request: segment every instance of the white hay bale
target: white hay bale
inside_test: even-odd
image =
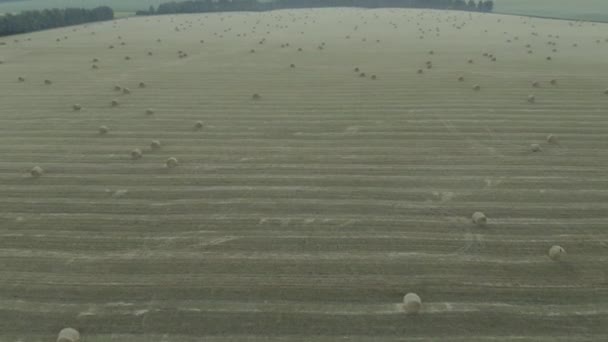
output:
[[[557,85],[557,80],[556,79],[552,79],[550,82],[551,85]]]
[[[291,63],[293,64],[290,64],[290,68],[292,68],[292,69],[296,67],[295,64]]]
[[[96,64],[93,64],[92,67],[92,69],[96,69],[95,70],[99,68]]]
[[[130,155],[132,160],[136,160],[141,159],[143,155],[141,150],[138,148],[131,150]]]
[[[366,77],[366,73],[365,72],[361,72],[359,75],[359,77],[363,78]]]
[[[537,81],[535,81],[532,83],[532,87],[538,88],[540,87],[540,83]]]
[[[608,88],[606,88],[603,93],[606,95],[608,95]]]
[[[152,150],[159,150],[161,147],[161,142],[158,140],[152,140],[150,146]]]
[[[467,62],[469,63],[467,64],[473,64],[474,62],[474,60],[473,59],[469,59]]]
[[[475,212],[474,214],[473,212],[472,219],[473,223],[479,226],[485,226],[487,223],[487,218],[485,214],[481,212]]]
[[[93,58],[92,61],[94,63],[98,63],[99,61],[99,59],[97,58]]]
[[[409,314],[415,314],[419,312],[422,306],[422,303],[420,298],[417,294],[413,293],[408,293],[404,296],[403,301],[403,307],[406,313]]]
[[[166,160],[165,164],[167,168],[174,168],[178,166],[178,161],[175,157],[171,157]]]
[[[261,97],[258,93],[254,93],[252,96],[253,101],[254,100],[258,100],[262,98]]]
[[[204,126],[204,125],[203,121],[197,121],[194,126],[196,128],[194,129],[201,130]]]
[[[150,51],[146,54],[148,54],[148,56],[152,56],[153,54],[154,53]]]
[[[146,86],[147,85],[143,82],[140,82],[138,85],[139,88],[145,88]]]
[[[30,171],[30,175],[35,178],[41,177],[44,173],[44,171],[41,167],[37,166],[34,166]]]
[[[458,79],[459,82],[463,82],[464,80],[464,76],[459,76]]]
[[[550,134],[546,137],[546,141],[549,143],[555,144],[558,143],[558,139],[557,136],[553,135],[554,134]]]
[[[154,110],[150,108],[146,109],[145,113],[148,115],[150,115],[154,114]]]
[[[130,94],[131,92],[129,88],[125,87],[122,89],[122,93],[125,94]]]
[[[125,60],[129,60],[132,58],[129,56],[125,56],[124,58]]]
[[[60,331],[58,335],[57,342],[80,342],[80,333],[76,330],[72,328],[65,328]]]
[[[534,152],[541,152],[542,150],[541,146],[538,144],[531,144],[530,147],[531,151]]]
[[[52,81],[47,79],[45,81],[44,79],[44,84],[47,85],[51,85],[52,83]]]
[[[116,99],[111,101],[111,106],[113,107],[117,107],[119,104],[117,100]]]
[[[377,76],[375,75],[371,75],[371,79],[374,80],[378,79],[377,78]]]
[[[80,111],[82,108],[83,107],[79,104],[74,104],[72,107],[74,111]]]
[[[551,260],[558,261],[562,259],[566,254],[566,253],[565,249],[558,245],[554,245],[549,249],[548,254]]]
[[[482,88],[479,87],[481,86],[477,84],[473,86],[473,90],[478,91]]]
[[[109,131],[108,127],[104,125],[103,125],[99,127],[98,131],[100,135],[104,135],[108,133]]]
[[[122,91],[122,87],[118,85],[115,85],[114,88],[115,91]]]
[[[527,101],[530,103],[535,103],[536,99],[535,101],[535,95],[532,95],[532,94],[528,96]]]

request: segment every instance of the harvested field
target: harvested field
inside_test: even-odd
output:
[[[0,341],[53,341],[62,327],[76,328],[85,342],[262,341],[608,341],[608,108],[607,25],[460,12],[405,10],[318,9],[268,12],[141,17],[47,31],[0,39],[0,95]],[[409,315],[402,309],[407,292],[422,298],[420,311]],[[488,219],[483,226],[471,222],[473,213],[482,211]],[[568,251],[552,261],[548,252],[553,245]],[[29,172],[36,166],[45,171],[35,178]],[[99,69],[91,69],[91,59],[98,58]],[[434,66],[418,74],[428,60]],[[532,90],[538,101],[525,101]],[[137,149],[138,159],[128,153]]]

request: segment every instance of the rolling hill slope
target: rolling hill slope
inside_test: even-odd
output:
[[[479,341],[599,341],[608,339],[608,230],[608,146],[607,43],[606,25],[507,16],[419,10],[339,10],[334,9],[133,18],[1,39],[0,118],[0,341],[50,341],[63,326],[78,327],[86,341],[244,341],[397,341],[406,340]],[[424,302],[420,315],[405,315],[400,304],[407,291],[419,294]],[[569,253],[561,263],[550,260],[546,253],[552,245],[560,245]],[[479,210],[489,217],[486,228],[473,225],[470,215]],[[28,174],[35,165],[45,170],[40,178]],[[177,158],[178,167],[166,168],[167,158]],[[142,152],[140,160],[130,157],[135,148]],[[160,141],[160,149],[149,147],[153,140]]]

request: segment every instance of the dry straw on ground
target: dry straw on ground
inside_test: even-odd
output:
[[[35,178],[37,178],[43,175],[44,171],[41,167],[37,166],[34,166],[30,171],[30,175]]]
[[[178,166],[178,161],[175,157],[171,157],[166,160],[165,164],[167,168],[174,168]]]
[[[566,254],[566,253],[565,249],[558,245],[554,245],[549,249],[548,254],[551,260],[558,261],[562,259]]]
[[[479,226],[485,226],[487,223],[487,218],[485,214],[481,212],[476,212],[472,214],[472,222]]]
[[[141,150],[138,148],[134,149],[130,152],[131,159],[136,160],[141,159],[143,155]]]
[[[539,144],[535,144],[535,143],[530,145],[530,150],[533,152],[541,152],[542,150],[541,146]]]
[[[403,301],[403,307],[406,313],[411,314],[415,314],[419,312],[422,306],[422,303],[420,298],[417,294],[413,293],[408,293],[404,296]]]
[[[65,328],[60,331],[58,335],[57,342],[80,342],[80,333],[76,330],[72,328]]]

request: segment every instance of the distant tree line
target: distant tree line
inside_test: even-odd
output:
[[[236,11],[263,11],[280,9],[299,8],[344,7],[383,8],[416,8],[449,9],[484,12],[491,12],[495,3],[491,0],[469,0],[468,2],[464,0],[276,0],[268,2],[260,2],[256,0],[192,0],[189,1],[161,3],[156,9],[152,6],[146,11],[142,10],[135,13],[139,15],[170,14],[177,13],[198,13],[213,12]]]
[[[73,8],[59,9],[52,9],[25,11],[14,15],[9,13],[0,17],[0,36],[10,35],[24,33],[46,29],[81,24],[83,23],[110,20],[114,19],[114,12],[110,7],[105,6],[92,9]]]

